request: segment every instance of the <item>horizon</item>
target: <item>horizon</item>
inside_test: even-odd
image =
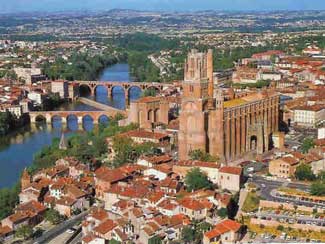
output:
[[[106,0],[69,0],[68,2],[64,0],[44,0],[40,1],[32,0],[13,0],[9,1],[5,0],[0,0],[0,13],[17,13],[40,12],[52,13],[53,12],[102,12],[116,9],[127,10],[166,12],[188,12],[209,11],[240,12],[255,12],[294,11],[316,11],[325,10],[325,1],[321,0],[274,0],[271,2],[267,2],[259,0],[232,0],[230,3],[229,0],[203,0],[199,2],[196,0],[152,0],[149,2],[146,0],[110,0],[109,2]]]

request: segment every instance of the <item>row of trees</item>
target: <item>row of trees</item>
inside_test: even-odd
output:
[[[53,80],[57,79],[74,80],[96,80],[99,73],[106,67],[113,64],[117,63],[119,59],[116,57],[108,53],[105,53],[101,55],[91,55],[87,53],[73,53],[69,60],[66,60],[61,57],[56,59],[54,63],[47,62],[43,64],[42,69],[43,69],[43,73]]]
[[[21,120],[17,120],[16,116],[9,112],[0,112],[0,136],[1,136],[5,135],[12,131],[18,127],[22,124]]]
[[[310,192],[312,195],[321,196],[325,196],[325,171],[320,172],[317,176],[313,173],[312,168],[310,165],[306,164],[300,164],[296,169],[295,173],[295,177],[299,180],[306,181],[311,181],[313,182],[311,186]]]

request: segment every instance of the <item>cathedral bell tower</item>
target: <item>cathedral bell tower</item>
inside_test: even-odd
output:
[[[187,160],[191,151],[199,149],[205,152],[209,150],[208,136],[209,112],[210,110],[214,109],[215,103],[213,97],[213,59],[212,50],[209,50],[208,53],[201,53],[196,50],[192,50],[188,55],[186,60],[184,70],[184,80],[182,86],[183,90],[182,99],[181,111],[179,119],[180,121],[180,128],[178,136],[179,148],[179,160]]]

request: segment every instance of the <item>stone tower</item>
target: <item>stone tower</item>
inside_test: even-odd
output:
[[[191,151],[199,149],[205,152],[209,151],[208,135],[209,121],[209,113],[215,109],[215,102],[213,98],[213,84],[211,87],[211,80],[213,76],[213,67],[212,52],[210,49],[208,53],[201,53],[196,50],[192,50],[188,55],[185,63],[182,100],[181,111],[179,119],[180,121],[180,127],[178,136],[179,150],[179,160],[187,160]],[[210,137],[213,137],[212,132]]]
[[[223,158],[224,152],[224,98],[221,90],[216,90],[214,93],[215,101],[214,99],[215,105],[215,109],[209,111],[208,135],[208,140],[209,146],[208,151],[210,155],[217,156],[222,161],[224,161],[224,156]]]
[[[25,168],[22,175],[21,180],[21,189],[23,190],[30,186],[31,180],[31,178],[26,168]]]
[[[211,49],[209,49],[207,53],[207,75],[209,80],[208,89],[208,93],[211,98],[214,96],[214,87],[213,70],[213,50]]]

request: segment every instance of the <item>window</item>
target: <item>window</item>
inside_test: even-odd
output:
[[[194,90],[194,89],[193,85],[190,85],[190,92],[193,92]]]

